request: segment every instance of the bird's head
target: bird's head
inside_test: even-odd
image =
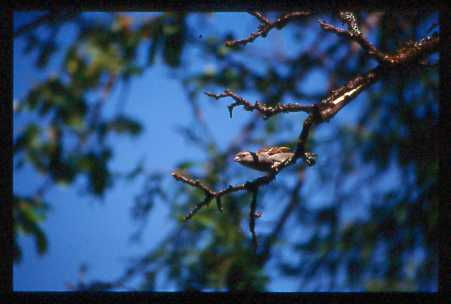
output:
[[[235,156],[233,160],[239,163],[248,163],[253,162],[255,161],[253,156],[251,152],[245,151],[241,151],[243,152],[238,152]]]

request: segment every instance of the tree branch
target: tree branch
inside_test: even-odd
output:
[[[171,175],[177,180],[190,185],[196,188],[200,189],[205,192],[205,197],[203,201],[199,203],[185,216],[184,221],[189,220],[193,216],[203,207],[209,204],[212,199],[216,199],[218,204],[218,208],[221,212],[222,207],[220,205],[220,199],[223,195],[234,192],[246,190],[247,191],[257,191],[260,186],[267,184],[273,180],[277,174],[277,172],[272,172],[267,175],[260,177],[242,184],[234,185],[235,186],[230,185],[226,188],[219,191],[215,191],[210,188],[198,180],[193,179],[183,175],[182,173],[174,171]]]
[[[253,104],[242,97],[236,94],[232,90],[227,89],[221,94],[216,94],[209,92],[203,92],[208,96],[218,99],[226,97],[231,97],[236,101],[228,106],[230,117],[232,117],[233,108],[240,105],[244,107],[244,109],[248,111],[252,111],[256,110],[263,115],[264,119],[267,119],[276,114],[283,112],[299,112],[301,111],[309,113],[315,110],[316,106],[314,105],[305,105],[297,103],[278,104],[274,106],[267,106],[264,104],[257,102]]]
[[[340,12],[339,16],[348,26],[348,30],[340,29],[323,21],[319,21],[321,28],[326,31],[332,32],[349,40],[357,42],[366,52],[369,56],[374,58],[382,64],[385,65],[396,65],[402,63],[408,63],[409,61],[419,59],[422,55],[431,51],[432,50],[438,50],[439,37],[435,34],[428,36],[421,40],[416,42],[410,42],[393,54],[392,55],[383,53],[370,43],[362,34],[357,24],[354,14],[347,12]]]
[[[296,12],[293,12],[285,14],[281,16],[274,22],[270,22],[268,18],[259,12],[251,12],[250,14],[254,15],[261,23],[257,31],[250,34],[247,38],[239,40],[229,40],[225,42],[226,46],[233,47],[233,46],[244,45],[253,41],[259,36],[266,37],[269,31],[275,27],[279,29],[283,28],[287,23],[294,19],[310,15],[312,13],[308,11],[300,11]]]
[[[258,19],[260,20],[261,24],[269,25],[271,23],[269,19],[260,12],[256,11],[255,12],[253,11],[254,12],[250,12],[248,13],[254,16]]]
[[[366,52],[370,57],[372,57],[381,63],[385,62],[385,54],[380,51],[370,43],[368,39],[363,36],[354,19],[353,21],[348,18],[343,19],[348,25],[348,30],[340,29],[334,26],[323,21],[319,21],[321,28],[326,31],[332,32],[349,40],[354,41],[360,45]]]

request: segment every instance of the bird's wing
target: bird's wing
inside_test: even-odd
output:
[[[268,155],[272,155],[280,153],[289,152],[290,152],[290,148],[288,147],[265,147],[258,150],[258,152],[267,153]]]
[[[260,148],[257,152],[259,152],[263,153],[267,152],[272,149],[274,148],[272,147],[264,147]]]
[[[290,148],[286,147],[274,147],[267,152],[270,156],[271,155],[287,152],[290,152]]]

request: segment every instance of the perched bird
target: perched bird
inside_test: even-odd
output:
[[[256,153],[247,151],[240,152],[235,155],[234,160],[242,165],[249,167],[253,169],[261,171],[270,172],[277,169],[284,163],[288,161],[293,157],[294,153],[289,151],[291,150],[287,147],[266,147],[258,150]]]

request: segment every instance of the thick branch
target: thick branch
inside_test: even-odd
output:
[[[296,161],[301,156],[307,157],[310,155],[305,155],[305,147],[308,137],[310,130],[314,123],[318,120],[317,115],[311,114],[304,120],[302,131],[301,129],[301,131],[298,137],[298,139],[294,156],[292,161]]]
[[[307,16],[311,14],[311,12],[305,11],[298,12],[293,12],[285,14],[281,16],[274,22],[270,22],[268,18],[259,12],[251,12],[251,14],[255,16],[261,23],[257,31],[252,33],[247,38],[239,40],[232,40],[226,41],[225,45],[231,47],[233,46],[244,45],[253,41],[260,36],[265,37],[271,29],[276,28],[280,29],[284,27],[287,23],[294,19],[301,17]]]

